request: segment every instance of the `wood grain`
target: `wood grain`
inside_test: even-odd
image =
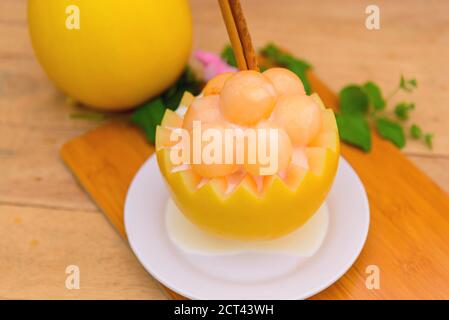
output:
[[[313,298],[335,299],[414,298],[449,298],[449,244],[446,240],[449,233],[449,196],[407,159],[391,144],[374,136],[372,153],[366,154],[344,144],[342,148],[342,155],[350,162],[361,178],[367,190],[371,211],[371,226],[366,246],[358,260],[348,273],[335,284]],[[61,152],[63,158],[77,177],[118,230],[124,237],[123,212],[126,191],[133,176],[139,167],[148,157],[152,150],[145,142],[141,134],[132,127],[116,122],[103,126],[65,144]],[[315,75],[310,73],[309,77],[314,91],[318,92],[327,106],[336,107],[338,102],[335,94],[320,81]],[[365,285],[366,267],[373,264],[380,268],[382,280],[380,290],[368,290]],[[176,299],[181,297],[168,289],[170,296]]]
[[[0,248],[0,299],[113,299],[119,297],[126,299],[166,299],[166,297],[153,280],[138,262],[124,241],[109,224],[103,215],[79,210],[67,210],[0,205],[0,233],[2,237],[2,244]],[[80,290],[68,290],[65,285],[67,275],[65,271],[68,265],[77,265],[80,271]]]
[[[110,123],[72,140],[64,145],[61,150],[62,157],[91,196],[99,206],[103,210],[122,236],[126,237],[123,222],[123,212],[125,196],[132,178],[145,160],[150,156],[153,150],[139,130],[131,124],[117,121]]]
[[[438,182],[438,184],[445,192],[449,194],[449,157],[437,157],[422,155],[408,155],[407,158],[409,159],[424,172],[434,181]]]
[[[0,187],[0,204],[6,204],[63,209],[88,211],[95,212],[99,210],[91,201],[86,193],[74,182],[73,177],[59,158],[59,148],[67,141],[83,133],[86,130],[74,130],[45,128],[37,129],[33,127],[22,127],[0,126],[0,166],[1,170]]]
[[[89,132],[64,144],[61,150],[61,155],[63,159],[84,187],[121,235],[126,239],[124,224],[124,205],[127,192],[133,177],[142,164],[154,151],[153,146],[149,145],[141,131],[128,123],[114,121]],[[183,299],[183,297],[166,288],[167,293],[174,299]]]
[[[256,54],[253,45],[249,30],[248,29],[245,17],[239,0],[229,0],[229,4],[238,34],[239,38],[243,51],[247,68],[239,70],[245,70],[247,69],[252,70],[259,71],[259,69]],[[228,30],[229,33],[229,27]]]

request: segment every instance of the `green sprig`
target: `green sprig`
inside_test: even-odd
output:
[[[383,138],[390,141],[400,149],[404,147],[406,143],[404,131],[403,127],[399,124],[385,117],[381,117],[376,119],[375,124],[378,134]]]
[[[414,124],[410,127],[410,134],[413,139],[418,139],[422,138],[423,135],[422,130],[418,125]]]
[[[399,119],[402,120],[408,120],[409,118],[409,113],[416,108],[414,103],[401,102],[395,105],[394,112]]]
[[[425,144],[429,147],[428,148],[432,149],[433,147],[433,142],[434,134],[432,133],[426,133],[424,136],[424,140]]]
[[[412,92],[416,87],[417,89],[417,83],[416,79],[412,78],[411,79],[407,79],[402,75],[401,75],[399,87],[403,90],[407,92]]]
[[[362,85],[351,84],[346,86],[341,89],[339,94],[340,106],[340,110],[337,114],[337,122],[340,134],[342,140],[359,148],[366,152],[370,150],[371,132],[367,123],[373,123],[380,137],[389,141],[399,148],[403,148],[406,143],[406,137],[403,124],[391,119],[386,110],[388,102],[394,95],[400,91],[409,92],[413,91],[417,86],[417,82],[415,78],[407,79],[401,75],[399,83],[397,87],[387,99],[384,99],[380,87],[372,81],[368,81]],[[393,111],[398,120],[404,121],[409,119],[410,114],[415,108],[415,103],[401,102],[396,104]],[[432,148],[433,134],[429,133],[423,134],[422,129],[415,124],[410,127],[410,135],[412,139],[423,139],[424,143],[430,148]]]

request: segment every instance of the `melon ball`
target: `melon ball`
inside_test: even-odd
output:
[[[292,144],[288,135],[285,130],[271,123],[265,122],[253,129],[257,132],[256,144],[250,139],[246,139],[245,160],[244,166],[245,170],[254,176],[268,176],[276,174],[287,169],[291,159],[293,151]],[[277,146],[273,149],[271,144],[270,129],[277,142]],[[260,153],[264,156],[260,157]],[[265,168],[265,172],[261,170]]]
[[[194,172],[203,177],[208,178],[216,178],[226,176],[236,172],[240,166],[236,164],[235,157],[231,157],[231,159],[226,159],[227,148],[225,142],[225,129],[234,130],[220,122],[216,123],[202,124],[200,135],[195,135],[194,129],[190,131],[190,137],[191,141],[190,146],[191,167]],[[233,142],[228,148],[232,148],[233,155],[235,153]],[[193,154],[196,152],[196,156]]]
[[[220,94],[223,88],[225,83],[235,72],[226,72],[220,74],[209,80],[203,90],[203,94],[204,96]]]
[[[246,126],[253,125],[264,119],[269,117],[274,107],[276,100],[276,92],[270,81],[260,73],[252,70],[245,70],[234,74],[226,81],[220,95],[220,106],[223,116],[229,121],[235,124]]]
[[[274,87],[278,95],[305,94],[305,90],[302,82],[300,78],[296,74],[289,70],[284,68],[271,68],[262,73],[270,80]]]
[[[273,120],[279,125],[286,130],[294,146],[306,146],[318,133],[321,127],[322,119],[320,109],[314,101],[309,96],[300,94],[285,96],[279,98],[273,113]]]
[[[221,115],[219,107],[219,95],[209,95],[211,96],[196,97],[188,109],[184,117],[183,124],[183,128],[190,131],[193,127],[193,121],[201,121],[201,124],[211,123],[220,119]]]

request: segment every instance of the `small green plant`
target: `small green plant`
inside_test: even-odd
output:
[[[401,91],[409,93],[418,87],[416,79],[407,79],[402,75],[398,85],[385,99],[379,86],[373,82],[369,81],[361,85],[352,84],[344,87],[339,91],[340,109],[337,113],[336,117],[341,139],[346,142],[359,148],[368,153],[371,148],[371,126],[375,128],[380,137],[389,141],[399,148],[404,148],[406,141],[405,126],[404,121],[408,120],[410,112],[415,109],[415,104],[410,102],[400,102],[395,105],[393,111],[394,117],[387,112],[389,101]],[[412,124],[408,130],[409,134],[412,139],[422,139],[425,144],[431,149],[432,143],[433,134],[429,133],[423,133],[421,128],[417,124]]]

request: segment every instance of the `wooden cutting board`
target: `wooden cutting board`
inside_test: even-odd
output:
[[[449,299],[449,196],[414,165],[390,143],[374,135],[372,152],[368,154],[346,145],[342,145],[342,154],[349,161],[364,183],[369,199],[371,214],[371,223],[367,242],[360,256],[354,265],[339,281],[313,298],[320,299]],[[127,122],[114,121],[106,124],[66,143],[61,150],[62,158],[87,191],[124,238],[126,238],[123,218],[125,197],[131,181],[137,170],[152,153],[154,149],[146,141],[142,133]],[[337,107],[337,97],[312,72],[309,76],[312,84],[313,91],[318,92],[327,106]],[[367,278],[371,273],[372,264],[378,267],[380,278],[380,289],[368,289],[366,285]],[[180,295],[166,289],[173,299],[183,299]]]

